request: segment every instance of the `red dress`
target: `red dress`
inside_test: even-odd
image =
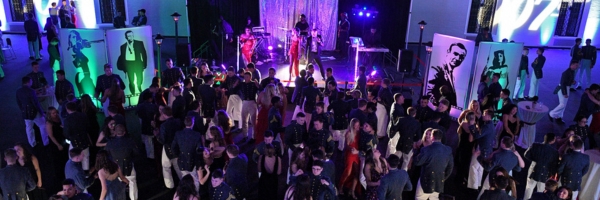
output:
[[[243,56],[244,60],[248,63],[250,63],[252,59],[251,60],[252,54],[253,54],[252,49],[254,45],[255,40],[254,40],[253,36],[251,36],[247,38],[242,38],[241,41],[243,42],[242,51]]]
[[[254,127],[254,132],[255,144],[257,144],[261,143],[264,139],[264,132],[269,129],[268,128],[268,114],[271,107],[270,105],[263,105],[263,104],[259,102],[259,104],[261,107],[258,113],[256,123]]]
[[[353,143],[348,144],[345,148],[345,168],[340,179],[340,190],[343,190],[343,188],[350,188],[352,183],[352,179],[356,179],[358,181],[360,168],[360,161],[359,154],[352,154],[352,148],[359,150],[359,133],[356,133]],[[355,190],[354,191],[358,193],[360,187],[362,186],[357,182]],[[353,169],[356,165],[359,169]]]
[[[300,39],[296,39],[298,40],[292,40],[292,41],[290,49],[290,58],[291,64],[290,68],[290,72],[291,74],[293,69],[293,75],[299,76],[299,45]]]

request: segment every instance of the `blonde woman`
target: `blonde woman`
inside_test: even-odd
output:
[[[343,194],[344,188],[348,188],[350,197],[356,199],[355,191],[356,191],[359,176],[360,168],[359,163],[360,165],[359,150],[358,152],[360,129],[360,121],[354,117],[350,122],[350,124],[345,135],[346,140],[345,143],[345,168],[342,174],[338,187],[340,190],[340,194]]]
[[[482,115],[482,110],[481,112],[479,101],[475,100],[472,100],[469,105],[469,107],[465,110],[462,111],[458,119],[458,122],[459,124],[463,122],[466,115],[469,111],[473,112],[475,114],[476,122],[477,120],[478,122]]]
[[[258,144],[262,142],[264,138],[263,136],[264,132],[268,129],[268,113],[271,106],[271,98],[275,96],[279,96],[277,92],[276,86],[273,84],[268,84],[263,91],[259,93],[258,100],[259,111],[257,116],[257,120],[255,126],[254,125],[255,131],[254,129],[255,137],[255,144]]]

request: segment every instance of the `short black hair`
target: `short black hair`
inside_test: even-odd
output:
[[[68,179],[70,178],[66,179],[62,182],[62,185],[66,185],[75,186],[75,181],[72,179]]]
[[[305,117],[306,116],[303,112],[299,112],[296,114],[296,118],[301,117]]]
[[[575,42],[582,42],[582,38],[577,38],[576,37]]]
[[[194,66],[193,65],[190,69],[190,73],[193,74],[194,74],[198,73],[198,69],[199,71],[198,67]]]
[[[505,146],[505,148],[512,148],[513,146],[514,141],[511,137],[507,136],[504,136],[501,140],[502,144],[506,145]]]
[[[235,156],[239,155],[239,148],[238,146],[234,144],[231,144],[227,146],[226,149],[227,152]]]
[[[579,63],[579,60],[573,59],[570,61],[570,65],[577,64]]]
[[[187,86],[188,84],[192,84],[193,82],[191,78],[185,78],[183,81],[184,86]]]
[[[266,130],[263,135],[265,137],[263,138],[270,137],[274,137],[274,133],[270,130]]]
[[[251,69],[255,68],[255,64],[252,62],[251,62],[247,64],[247,68],[251,68]]]
[[[319,160],[315,160],[314,162],[313,160],[313,166],[318,166],[322,168],[323,168],[324,164],[323,161]]]
[[[498,189],[506,189],[509,183],[508,177],[501,176],[497,176],[494,181],[495,185]]]
[[[359,68],[359,72],[361,73],[365,73],[366,72],[366,68],[364,66],[360,66]]]
[[[31,77],[27,76],[26,76],[22,78],[22,84],[27,84],[32,80]]]
[[[540,51],[542,52],[540,53],[544,53],[545,49],[546,48],[541,47],[537,49]]]
[[[103,69],[112,68],[112,65],[107,63],[108,64],[104,64]]]
[[[228,67],[227,69],[228,73],[229,71],[234,72],[235,72],[235,68],[233,67]]]
[[[323,150],[319,149],[315,150],[311,153],[311,156],[317,158],[319,160],[321,160],[325,158],[325,152],[324,154]]]
[[[391,168],[397,168],[400,164],[400,159],[397,155],[393,154],[392,153],[389,157],[388,155],[387,161]]]
[[[326,69],[326,72],[332,72],[332,68],[330,67]]]
[[[313,85],[315,80],[314,79],[313,77],[309,77],[307,80],[308,84],[308,86],[312,86]]]
[[[71,158],[81,155],[81,154],[83,151],[83,149],[75,147],[76,148],[74,148],[70,150],[69,149],[69,154]]]
[[[66,105],[66,109],[72,111],[76,111],[78,106],[77,105],[75,102],[68,102]]]
[[[434,129],[432,132],[432,133],[434,140],[441,140],[443,138],[445,133],[439,129]]]
[[[222,170],[220,169],[216,169],[215,171],[210,174],[212,174],[212,178],[222,178],[220,179],[224,178],[224,175]]]
[[[509,89],[502,89],[501,92],[508,96],[510,96],[511,93]]]
[[[190,108],[188,109],[193,110],[197,110],[201,105],[201,100],[196,100],[192,102],[191,101]]]
[[[554,140],[556,136],[555,135],[554,133],[546,133],[548,134],[544,135],[544,141],[545,143],[549,143],[549,142]]]
[[[184,124],[187,128],[187,126],[192,126],[194,123],[194,116],[186,116],[184,120]]]
[[[56,74],[65,75],[65,71],[63,70],[60,70],[56,71]]]
[[[497,77],[500,78],[501,74],[499,73],[495,73],[494,72],[493,77]]]
[[[271,104],[274,105],[278,104],[281,100],[282,99],[278,96],[273,96],[271,99]]]

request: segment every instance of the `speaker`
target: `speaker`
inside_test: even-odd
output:
[[[177,61],[176,66],[183,67],[189,67],[192,58],[191,53],[191,45],[188,43],[181,43],[176,45],[176,59]]]
[[[411,50],[405,49],[401,49],[403,50],[399,50],[399,54],[398,59],[399,57],[398,68],[398,72],[403,73],[411,73],[412,71],[412,67],[414,55],[414,52]]]

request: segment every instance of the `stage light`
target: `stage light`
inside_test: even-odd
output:
[[[282,48],[282,45],[280,44],[277,45],[278,48]]]
[[[359,12],[359,16],[363,16],[363,12],[361,12],[363,11]]]
[[[377,72],[376,70],[373,70],[370,75],[371,76],[375,76]]]
[[[268,50],[271,51],[273,50],[273,47],[272,46],[268,46]]]
[[[369,17],[370,17],[370,13],[367,13],[366,16]]]
[[[427,26],[427,23],[426,22],[422,20],[423,21],[421,21],[418,23],[420,27],[421,30],[423,30],[426,24]]]
[[[368,7],[363,7],[363,10],[366,10],[367,8]]]

